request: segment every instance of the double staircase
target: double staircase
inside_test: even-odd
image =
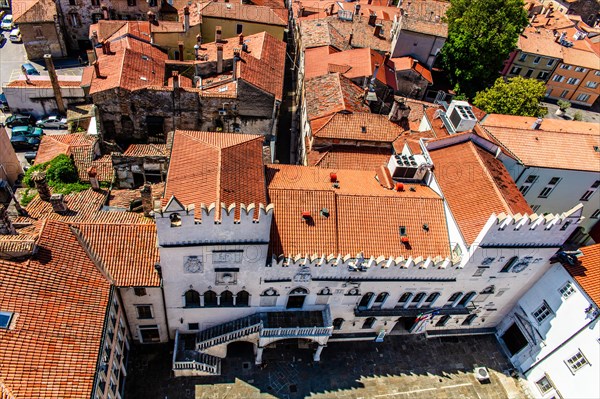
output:
[[[331,336],[333,328],[328,307],[321,311],[269,312],[261,312],[231,321],[206,329],[195,334],[181,334],[177,330],[175,338],[175,348],[173,358],[173,370],[176,376],[220,375],[221,369],[221,358],[205,353],[208,349],[221,345],[225,345],[255,335],[258,345],[262,339],[271,342],[278,339],[295,338],[305,338],[310,339],[316,337]]]

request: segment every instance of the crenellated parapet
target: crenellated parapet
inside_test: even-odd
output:
[[[524,246],[535,247],[560,247],[574,231],[583,219],[582,215],[583,205],[579,204],[568,211],[560,214],[520,214],[510,215],[503,213],[491,216],[486,225],[480,234],[476,243],[480,246],[509,246],[520,247]]]
[[[201,204],[198,213],[193,205],[186,207],[173,196],[164,208],[155,214],[159,246],[185,246],[215,244],[268,244],[273,214],[273,204],[266,205],[260,204],[232,204],[228,206],[222,202],[219,207],[214,203],[209,205]]]

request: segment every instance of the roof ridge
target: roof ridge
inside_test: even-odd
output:
[[[517,160],[520,164],[524,165],[524,162],[513,152],[505,145],[495,136],[487,129],[484,125],[477,122],[489,136],[493,138],[504,150]]]
[[[512,215],[513,211],[503,194],[500,190],[495,180],[492,176],[486,165],[481,157],[481,154],[477,150],[476,146],[478,147],[476,143],[470,139],[465,143],[469,143],[469,148],[474,154],[479,164],[482,168],[486,176],[488,181],[492,184],[494,190],[500,199],[502,203],[507,211],[507,213]]]
[[[99,255],[92,249],[88,239],[84,236],[81,230],[77,227],[71,224],[67,224],[71,231],[75,236],[83,250],[84,250],[90,259],[94,264],[98,270],[111,285],[116,285],[114,279],[107,269],[103,261]]]

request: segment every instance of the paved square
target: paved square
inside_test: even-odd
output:
[[[137,347],[132,353],[127,384],[127,398],[196,399],[229,398],[279,398],[286,399],[309,398],[314,399],[337,398],[423,399],[436,398],[471,398],[478,399],[523,398],[527,396],[519,387],[516,380],[506,374],[510,366],[493,336],[427,339],[413,336],[387,336],[384,343],[360,342],[331,343],[323,351],[320,364],[312,362],[312,349],[298,349],[294,341],[285,341],[274,348],[265,350],[263,367],[254,366],[252,344],[238,343],[229,346],[229,355],[222,363],[223,375],[215,377],[171,377],[169,346]],[[490,382],[482,383],[475,378],[473,368],[485,366],[490,372]]]

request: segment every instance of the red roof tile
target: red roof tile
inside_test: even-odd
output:
[[[331,115],[335,113],[344,111],[351,112],[370,112],[369,107],[363,103],[363,90],[348,79],[338,73],[333,73],[308,79],[304,81],[308,118],[311,120]],[[312,129],[317,129],[314,125]]]
[[[412,57],[405,57],[391,58],[390,60],[393,64],[396,71],[407,70],[413,70],[419,74],[430,83],[433,84],[433,79],[430,71],[424,66]]]
[[[348,114],[335,114],[322,126],[312,132],[314,138],[331,139],[354,140],[364,142],[393,143],[404,131],[402,127],[390,121],[386,115],[375,114],[359,112]]]
[[[97,369],[98,351],[101,343],[106,310],[110,293],[110,285],[89,258],[68,225],[57,222],[48,222],[42,230],[38,243],[39,249],[34,259],[20,263],[0,261],[0,283],[2,290],[0,297],[0,310],[14,313],[10,329],[0,329],[0,373],[4,386],[17,398],[90,398]]]
[[[583,252],[583,256],[578,258],[580,264],[576,266],[564,266],[567,270],[575,279],[597,306],[600,306],[600,244],[596,244],[579,249]]]
[[[16,24],[36,22],[36,23],[45,22],[53,22],[57,14],[55,3],[51,0],[12,0],[12,10],[13,20]]]
[[[192,26],[201,23],[203,17],[223,19],[228,19],[240,21],[246,21],[259,24],[282,26],[287,26],[288,22],[288,12],[286,8],[273,8],[266,6],[230,2],[226,3],[222,2],[211,1],[207,2],[200,2],[189,5],[190,17],[190,23]],[[180,20],[183,20],[183,8],[179,9]]]
[[[532,213],[531,209],[516,186],[502,162],[469,140],[468,141],[428,151],[434,164],[434,173],[444,195],[467,244],[473,243],[485,224],[493,213],[521,214]]]
[[[122,155],[134,157],[159,156],[168,156],[167,148],[165,144],[131,144]]]
[[[368,147],[351,147],[335,146],[326,150],[314,151],[310,151],[307,155],[307,161],[309,166],[316,166],[327,169],[342,169],[357,170],[374,171],[380,166],[387,163],[391,155],[391,149]]]

